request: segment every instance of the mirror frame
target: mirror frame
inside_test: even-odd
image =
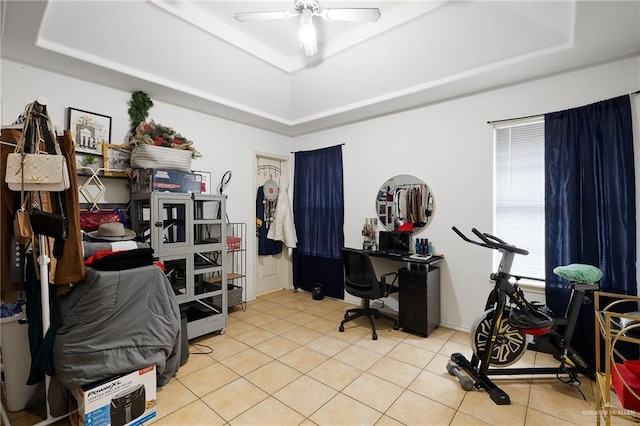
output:
[[[435,213],[435,202],[432,189],[423,181],[412,175],[403,174],[394,176],[386,180],[380,188],[376,198],[376,212],[380,225],[388,231],[402,231],[412,227],[412,231],[415,235],[427,228],[433,220]],[[424,213],[425,221],[411,221],[402,216],[398,217],[398,205],[397,194],[404,189],[415,189],[420,191],[421,197],[421,208],[413,213],[418,216]],[[413,223],[413,227],[407,224]]]

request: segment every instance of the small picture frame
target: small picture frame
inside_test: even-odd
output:
[[[213,189],[211,185],[211,172],[201,171],[193,171],[193,173],[200,175],[202,179],[202,193],[205,194],[213,194]]]
[[[104,173],[105,176],[114,177],[127,177],[130,167],[131,147],[128,145],[104,144],[102,146],[103,151]]]
[[[111,117],[96,113],[69,107],[68,110],[68,127],[72,137],[77,152],[91,154],[95,156],[102,156],[103,152],[102,145],[110,143],[111,129]]]

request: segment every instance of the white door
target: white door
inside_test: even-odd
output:
[[[291,265],[289,251],[283,243],[282,252],[276,255],[258,255],[258,237],[255,237],[256,248],[254,252],[256,256],[255,269],[256,296],[285,288],[291,288],[290,277]],[[264,154],[257,154],[255,166],[255,194],[257,195],[258,188],[268,182],[271,189],[274,182],[279,191],[285,175],[288,179],[288,159],[271,156]],[[256,229],[254,223],[253,230]]]

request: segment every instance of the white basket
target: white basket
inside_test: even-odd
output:
[[[163,169],[178,170],[187,172],[191,171],[192,154],[190,150],[184,150],[145,144],[139,144],[132,150],[131,157],[131,167],[134,169],[145,169],[149,168],[156,169]]]
[[[6,386],[6,406],[9,412],[20,411],[25,409],[37,389],[37,385],[26,385],[27,380],[30,372],[30,351],[28,337],[28,326],[25,314],[19,314],[14,316],[1,318],[0,321],[2,331],[0,344],[2,348],[2,359],[4,370],[4,381],[3,385]]]

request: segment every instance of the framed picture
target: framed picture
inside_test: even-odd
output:
[[[110,143],[111,129],[111,117],[100,114],[68,107],[68,126],[74,142],[76,151],[78,152],[101,156],[103,152],[102,145]]]
[[[193,173],[200,175],[201,175],[202,179],[202,185],[203,183],[202,190],[203,188],[202,193],[205,194],[213,194],[213,189],[211,186],[211,174],[210,172],[202,171],[193,171]]]
[[[128,176],[127,170],[131,168],[130,164],[131,150],[130,152],[131,147],[128,145],[118,145],[106,143],[102,145],[103,152],[104,172],[105,176],[120,177],[124,177]]]

